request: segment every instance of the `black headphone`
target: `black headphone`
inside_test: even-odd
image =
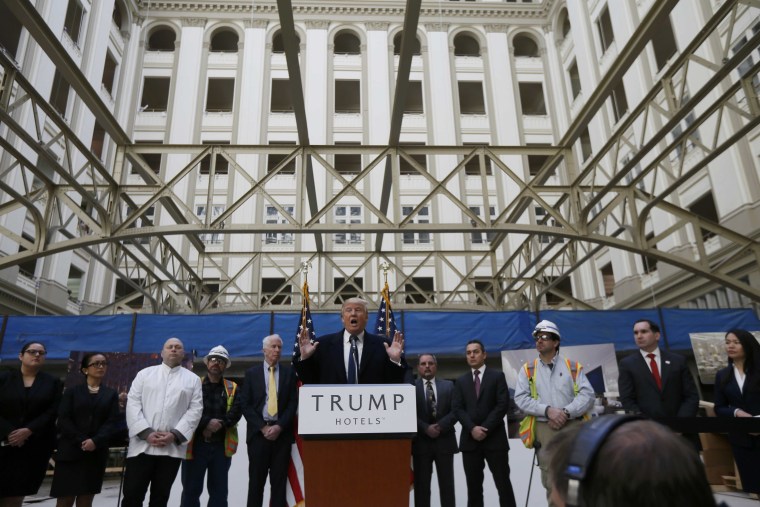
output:
[[[608,415],[593,419],[582,426],[577,435],[573,444],[565,474],[568,479],[567,502],[567,507],[576,507],[580,505],[581,487],[600,447],[612,432],[621,425],[629,421],[641,420],[641,416],[631,415]]]

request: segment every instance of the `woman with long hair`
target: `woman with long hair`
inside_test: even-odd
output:
[[[46,473],[49,461],[55,446],[55,419],[61,397],[62,385],[59,379],[41,371],[47,352],[45,345],[39,342],[26,342],[19,353],[20,368],[0,372],[0,507],[20,507],[25,496],[37,493]]]
[[[725,341],[729,365],[717,372],[715,384],[715,411],[718,416],[727,417],[753,417],[760,416],[760,344],[750,332],[740,329],[736,329],[726,332]],[[752,493],[760,493],[760,435],[734,432],[728,434],[744,491]]]
[[[76,501],[77,507],[90,507],[96,494],[100,493],[108,456],[108,443],[118,429],[119,410],[117,391],[102,384],[108,365],[107,359],[102,353],[93,352],[83,355],[79,371],[86,377],[86,382],[68,389],[64,392],[58,415],[58,427],[60,435],[56,457],[56,465],[50,495],[57,498],[57,507],[72,507]]]

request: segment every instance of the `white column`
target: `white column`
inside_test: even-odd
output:
[[[304,87],[304,97],[309,136],[311,144],[327,144],[328,135],[327,131],[328,99],[328,90],[332,89],[328,81],[333,77],[328,75],[328,68],[332,67],[327,59],[331,57],[328,51],[327,29],[330,21],[325,20],[306,22],[306,44],[308,56],[305,60],[305,72],[302,70],[302,80]]]

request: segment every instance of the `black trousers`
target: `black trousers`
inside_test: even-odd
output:
[[[415,450],[413,454],[414,478],[414,491],[415,507],[430,507],[431,483],[434,462],[437,472],[441,507],[455,507],[455,494],[453,461],[454,455],[450,452],[441,452],[434,448],[423,450]]]
[[[249,483],[247,507],[261,507],[263,502],[263,496],[267,475],[269,475],[271,489],[269,507],[287,507],[286,494],[287,476],[292,444],[287,437],[281,433],[277,440],[271,441],[263,437],[261,433],[257,431],[249,438],[247,446],[249,461]]]
[[[150,496],[149,507],[166,507],[169,499],[172,486],[175,480],[182,460],[174,457],[141,454],[126,460],[126,467],[124,479],[124,495],[121,503],[122,507],[142,507],[145,496],[150,485]]]
[[[483,496],[483,484],[485,463],[487,462],[499,495],[499,507],[516,507],[516,502],[510,479],[510,472],[508,460],[508,449],[486,450],[480,448],[473,451],[462,452],[463,463],[468,491],[468,507],[483,507],[484,503]]]

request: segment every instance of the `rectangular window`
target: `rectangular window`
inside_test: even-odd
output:
[[[534,176],[538,174],[540,170],[550,157],[549,155],[527,155],[528,162],[529,176]],[[528,143],[527,146],[551,146],[548,144],[534,144]]]
[[[64,30],[72,41],[78,46],[80,37],[83,18],[84,14],[84,10],[79,0],[69,0],[66,14],[64,22]]]
[[[114,85],[117,67],[118,65],[111,53],[107,51],[104,65],[104,69],[102,79],[102,84],[104,88],[108,91],[109,95],[114,96]]]
[[[424,114],[422,83],[419,81],[410,81],[408,84],[405,104],[404,113],[409,114]]]
[[[160,172],[162,156],[160,153],[144,153],[135,156],[141,157],[150,168],[155,174],[159,174]],[[135,141],[135,144],[163,144],[163,141]],[[137,169],[133,166],[131,173],[136,174],[138,173]]]
[[[351,205],[349,206],[336,206],[334,218],[336,224],[362,224],[362,205]],[[348,233],[343,232],[334,234],[334,242],[337,244],[362,244],[362,234],[354,232]]]
[[[464,81],[458,81],[458,89],[461,114],[479,114],[481,115],[486,113],[482,82],[478,81],[474,82]]]
[[[54,76],[50,99],[50,104],[61,116],[65,118],[70,89],[70,85],[58,70],[56,70]]]
[[[465,165],[465,175],[480,176],[480,157],[477,153]],[[493,174],[492,165],[491,161],[486,157],[484,157],[485,170],[485,174],[489,176]],[[463,143],[463,146],[480,146],[487,145],[487,143]]]
[[[234,78],[209,78],[207,94],[206,107],[206,112],[231,112],[233,108],[235,82]]]
[[[430,244],[431,240],[431,233],[426,231],[417,233],[413,232],[402,232],[402,238],[403,244]],[[425,206],[407,223],[424,224],[430,224],[429,210],[429,206]],[[412,206],[402,206],[402,216],[405,218],[410,215],[414,207]]]
[[[265,221],[267,225],[273,225],[272,229],[277,230],[279,229],[278,225],[290,224],[289,220],[281,214],[275,206],[267,205],[265,213],[266,214]],[[294,234],[291,232],[269,232],[265,234],[265,244],[293,244],[294,240]],[[281,206],[290,216],[293,216],[294,210],[294,206]]]
[[[91,143],[91,151],[98,159],[103,160],[103,151],[105,140],[105,132],[103,128],[97,123],[96,123],[93,130],[93,135]]]
[[[572,286],[570,277],[565,277],[560,281],[545,295],[546,299],[546,304],[550,306],[557,306],[561,304],[566,300],[565,295],[572,296]],[[553,284],[557,277],[550,277],[546,281],[547,285]]]
[[[361,154],[338,154],[334,155],[334,167],[341,175],[352,175],[359,174],[362,168],[362,159]],[[336,142],[335,145],[348,146],[358,146],[361,144],[357,142]]]
[[[568,69],[568,73],[570,80],[571,91],[573,99],[577,98],[582,91],[581,84],[577,63],[575,60]]]
[[[471,233],[471,242],[474,244],[486,244],[491,242],[497,233],[491,232],[484,233],[478,232]],[[481,206],[469,206],[470,211],[480,218],[481,215]],[[496,216],[495,206],[489,206],[489,213],[491,221],[495,220]],[[473,224],[474,227],[477,224]]]
[[[210,233],[200,234],[199,239],[205,243],[214,245],[223,243],[223,235],[217,232]],[[224,205],[213,204],[211,208],[212,212],[209,224],[211,223],[223,213],[227,206]],[[196,214],[205,225],[206,217],[206,212],[207,210],[206,205],[196,205]]]
[[[360,113],[361,107],[360,80],[335,80],[335,113]]]
[[[695,215],[715,223],[719,223],[719,219],[717,210],[712,192],[708,192],[688,206],[689,211]],[[716,234],[706,229],[700,229],[701,237],[705,242]]]
[[[582,132],[579,138],[579,142],[580,144],[582,161],[586,161],[592,154],[592,147],[589,132],[587,127]]]
[[[605,297],[610,297],[614,295],[614,288],[615,282],[613,268],[611,263],[606,263],[600,270],[603,282]]]
[[[399,155],[399,170],[401,175],[418,175],[420,174],[408,160],[403,156]],[[405,155],[415,161],[415,163],[419,165],[427,172],[426,155],[422,154]],[[424,143],[401,142],[400,146],[424,146]]]
[[[82,285],[84,274],[84,272],[74,266],[70,266],[67,282],[68,299],[76,302],[82,299]]]
[[[293,104],[290,93],[290,85],[288,79],[273,79],[272,82],[271,94],[270,111],[273,113],[290,113],[294,112]]]
[[[656,258],[650,257],[644,254],[641,255],[644,273],[647,274],[651,273],[657,269],[657,265],[658,261]],[[646,238],[647,244],[654,238],[654,234],[654,232],[647,233]],[[652,248],[656,249],[656,244]]]
[[[619,121],[628,110],[628,105],[623,82],[622,79],[612,90],[611,99],[615,121]]]
[[[662,69],[667,63],[670,58],[677,52],[677,46],[669,15],[665,17],[657,22],[657,28],[653,30],[652,44],[655,56],[655,59],[658,71]]]
[[[412,277],[412,283],[408,283],[404,285],[404,290],[406,294],[405,302],[411,304],[423,304],[428,302],[435,303],[434,285],[432,277]]]
[[[269,154],[267,158],[267,172],[271,172],[290,155],[284,154]],[[280,170],[279,175],[290,174],[295,174],[296,162],[296,158],[294,158],[289,162]],[[290,145],[295,146],[296,143],[291,141],[270,141],[269,145]]]
[[[261,278],[261,301],[262,305],[268,304],[271,305],[284,305],[291,304],[292,300],[291,294],[292,290],[292,286],[290,284],[286,284],[286,278]]]
[[[34,278],[36,274],[37,263],[39,259],[35,259],[31,260],[27,260],[19,264],[18,265],[20,274],[29,278]],[[34,244],[34,237],[33,237],[26,233],[22,233],[22,238],[30,243]],[[19,244],[18,252],[21,253],[29,250],[21,244]]]
[[[210,174],[211,158],[216,157],[215,170],[215,174],[227,174],[229,170],[229,163],[227,159],[221,155],[210,154],[203,158],[200,163],[200,174]],[[230,141],[202,141],[202,144],[207,145],[229,145]]]
[[[538,115],[545,116],[547,113],[544,97],[542,83],[530,82],[519,82],[519,88],[520,98],[523,115]]]
[[[115,301],[127,299],[126,306],[133,309],[140,309],[143,307],[144,295],[136,290],[132,285],[121,279],[117,279],[115,286],[115,293],[114,297]],[[141,279],[131,279],[131,282],[138,286],[144,285]]]
[[[603,55],[614,42],[614,34],[608,7],[605,7],[598,19],[597,26],[599,36]]]
[[[164,112],[167,111],[168,105],[170,86],[170,77],[144,77],[142,97],[140,111]]]
[[[345,277],[334,277],[334,282],[333,287],[334,292],[337,292],[335,299],[335,303],[339,303],[341,304],[348,299],[355,297],[360,297],[360,293],[359,290],[363,290],[363,277],[352,277],[345,286],[341,288],[346,281]]]

